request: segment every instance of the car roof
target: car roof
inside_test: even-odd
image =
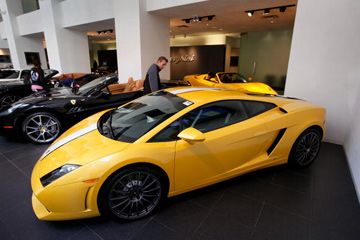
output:
[[[179,87],[175,88],[170,88],[165,90],[177,96],[179,96],[187,100],[200,104],[210,102],[233,99],[255,101],[270,102],[280,106],[290,102],[297,101],[297,99],[294,99],[269,95],[261,94],[250,94],[242,92],[238,90],[232,90],[221,88],[197,87]]]

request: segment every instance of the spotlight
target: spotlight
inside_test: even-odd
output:
[[[265,9],[263,13],[263,15],[266,15],[270,13],[270,9]]]
[[[279,8],[279,11],[283,13],[284,12],[286,11],[286,6],[283,6]]]
[[[206,20],[209,21],[213,20],[216,16],[217,15],[207,15],[205,16],[195,16],[191,18],[183,19],[181,20],[183,21],[187,24],[194,23],[202,22],[202,20]]]
[[[247,14],[249,17],[252,17],[254,13],[254,11],[248,11]]]
[[[199,17],[197,16],[196,15],[193,19],[193,22],[197,22],[201,21]]]

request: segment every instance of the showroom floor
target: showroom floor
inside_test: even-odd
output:
[[[0,236],[1,240],[10,239],[131,239],[294,239],[304,240],[309,239],[360,239],[360,209],[343,150],[341,146],[324,143],[318,159],[310,168],[302,170],[291,170],[284,166],[271,169],[251,174],[204,189],[180,196],[172,199],[155,216],[143,220],[126,224],[103,218],[97,218],[79,221],[55,222],[46,222],[38,221],[32,212],[31,199],[30,177],[33,164],[47,146],[38,146],[27,143],[22,143],[0,136]]]

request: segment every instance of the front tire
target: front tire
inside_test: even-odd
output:
[[[168,190],[167,182],[161,173],[155,169],[148,167],[132,167],[121,170],[113,175],[106,181],[99,194],[98,200],[98,204],[101,214],[109,215],[123,221],[128,221],[140,219],[151,215],[163,202],[166,199]]]
[[[22,132],[27,139],[34,143],[41,144],[49,143],[55,140],[59,135],[61,131],[61,124],[57,117],[51,113],[45,112],[38,112],[32,114],[25,118],[25,119],[22,123]]]
[[[302,133],[297,139],[294,144],[291,150],[289,158],[289,164],[296,168],[301,168],[309,166],[316,158],[318,155],[320,150],[321,142],[322,137],[320,132],[314,128],[309,128]]]

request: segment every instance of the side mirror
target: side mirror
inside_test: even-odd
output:
[[[101,92],[100,97],[100,98],[107,99],[111,96],[111,94],[107,92]]]
[[[194,128],[191,127],[184,130],[178,134],[178,137],[186,141],[191,143],[194,142],[201,142],[205,140],[205,135],[201,132],[198,130]]]

